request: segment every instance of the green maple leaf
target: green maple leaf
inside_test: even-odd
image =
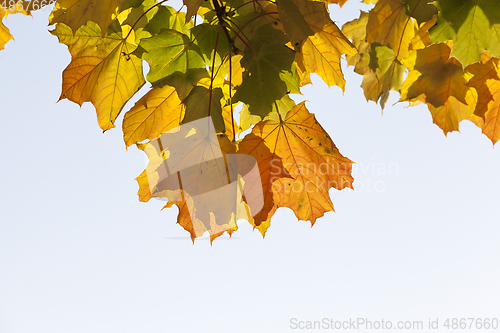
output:
[[[186,123],[206,117],[210,114],[215,129],[218,133],[225,132],[225,128],[220,100],[224,97],[221,88],[215,88],[211,90],[201,86],[197,86],[192,89],[190,93],[183,101],[186,106],[186,111],[182,123]]]
[[[196,41],[205,59],[206,64],[212,65],[212,60],[215,55],[215,61],[214,63],[216,67],[221,66],[223,57],[228,54],[229,50],[229,46],[228,41],[220,25],[212,25],[204,23],[197,26],[192,29],[193,35],[196,36]]]
[[[258,115],[263,118],[272,111],[273,104],[289,92],[298,91],[299,79],[297,73],[293,71],[293,66],[295,55],[294,51],[285,46],[289,39],[280,31],[273,28],[269,23],[260,27],[256,32],[254,37],[251,41],[251,50],[246,50],[241,63],[246,70],[244,75],[243,82],[238,88],[234,98],[235,100],[244,102],[249,105],[249,110],[251,114]]]
[[[188,76],[194,72],[198,72],[202,69],[205,69],[205,64],[203,58],[197,45],[190,40],[188,36],[175,30],[162,30],[160,33],[152,37],[141,40],[140,46],[143,51],[142,58],[148,62],[151,68],[147,76],[147,80],[153,84],[153,86],[161,85],[160,82],[167,83],[164,79],[177,74],[186,74]]]
[[[430,31],[431,41],[435,43],[443,42],[447,40],[453,40],[451,55],[460,61],[464,68],[470,64],[480,61],[480,57],[483,51],[488,50],[495,57],[500,57],[500,2],[491,0],[438,0],[433,3],[438,7],[439,15],[437,23]]]

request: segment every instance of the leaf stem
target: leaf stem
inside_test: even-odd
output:
[[[212,116],[211,115],[212,97],[213,86],[214,78],[215,63],[217,47],[220,33],[218,30],[214,47],[214,53],[212,61],[211,76],[211,80],[209,90],[209,100],[208,113],[208,117]]]
[[[231,49],[229,49],[229,98],[231,117],[231,121],[233,133],[233,140],[232,138],[233,144],[236,140],[236,135],[234,123],[234,119],[232,97],[231,93],[232,87],[232,60]]]

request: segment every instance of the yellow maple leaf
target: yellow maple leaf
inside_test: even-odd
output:
[[[75,32],[89,21],[97,23],[101,27],[102,36],[104,36],[109,26],[113,20],[117,18],[120,8],[125,0],[58,0],[49,18],[50,24],[63,23],[70,27],[74,33]]]
[[[296,0],[299,8],[305,20],[315,34],[307,37],[302,45],[301,52],[296,52],[296,61],[299,69],[304,69],[306,73],[317,73],[325,82],[329,86],[337,85],[344,91],[345,81],[340,64],[340,59],[343,54],[355,55],[357,51],[350,41],[345,37],[337,26],[331,20],[327,11],[324,3],[300,0]]]
[[[435,44],[420,50],[416,50],[416,60],[414,65],[402,86],[401,91],[401,97],[400,101],[408,101],[412,102],[421,101],[427,103],[433,117],[433,121],[443,130],[445,134],[451,131],[458,130],[458,124],[461,120],[469,119],[472,115],[476,106],[477,98],[477,93],[475,89],[466,86],[466,79],[461,64],[454,58],[450,58],[452,41],[445,43]]]
[[[223,134],[215,135],[214,125],[205,126],[208,118],[203,118],[180,126],[165,133],[158,139],[145,144],[138,144],[138,147],[148,155],[149,161],[145,171],[137,178],[139,185],[139,197],[141,201],[147,201],[154,197],[169,199],[166,208],[176,204],[179,208],[178,223],[188,231],[193,239],[202,236],[204,232],[209,231],[212,240],[225,232],[231,233],[237,228],[236,221],[242,218],[250,220],[249,211],[242,198],[242,189],[239,183],[239,169],[246,160],[236,158],[236,146]],[[251,191],[246,190],[245,195],[250,195]]]
[[[348,54],[346,57],[349,66],[354,66],[360,61],[361,54],[366,53],[370,51],[370,43],[366,43],[366,27],[368,20],[368,13],[361,11],[359,18],[351,21],[344,24],[342,28],[342,32],[347,38],[351,39],[353,44],[359,52],[353,55]]]
[[[6,43],[11,40],[14,39],[9,30],[3,23],[3,19],[9,15],[13,14],[20,13],[27,15],[28,15],[28,13],[24,8],[20,2],[18,2],[13,6],[9,8],[4,8],[0,6],[0,50],[4,49]]]
[[[263,138],[250,132],[238,145],[238,154],[242,154],[245,156],[252,156],[257,162],[260,174],[261,183],[257,184],[253,183],[247,183],[244,185],[245,189],[252,187],[258,187],[257,191],[246,191],[253,193],[257,192],[262,193],[264,202],[263,207],[257,214],[253,215],[253,226],[259,230],[263,236],[269,226],[269,222],[276,210],[277,206],[274,200],[273,182],[281,178],[290,178],[290,176],[284,167],[281,159],[275,152],[271,152]],[[263,222],[268,222],[267,224],[262,225]]]
[[[142,70],[142,60],[131,54],[137,46],[127,42],[121,33],[114,33],[101,37],[101,30],[97,24],[89,21],[86,25],[80,28],[74,36],[70,28],[63,24],[58,24],[52,34],[58,37],[60,42],[67,45],[73,59],[63,73],[63,86],[60,100],[66,98],[81,105],[85,102],[92,102],[96,109],[99,126],[105,131],[114,127],[114,122],[125,104],[141,87],[145,82]]]
[[[399,60],[406,58],[409,53],[409,47],[415,35],[415,20],[406,14],[407,9],[405,0],[379,0],[374,8],[370,11],[367,26],[367,42],[372,43],[376,42],[385,45],[390,46]]]
[[[401,101],[407,101],[415,99],[422,95],[426,103],[431,104],[435,107],[439,107],[445,104],[449,96],[453,96],[462,103],[466,103],[465,98],[468,89],[461,64],[454,58],[450,58],[451,46],[451,41],[446,43],[434,44],[424,49],[416,51],[416,60],[414,68],[409,72],[408,76],[403,84],[401,92]]]
[[[477,94],[476,89],[472,88],[467,90],[465,97],[465,104],[453,96],[449,96],[443,105],[438,107],[435,107],[429,103],[429,110],[431,113],[434,123],[442,129],[445,135],[450,132],[459,130],[459,124],[463,119],[471,120],[477,101]]]
[[[4,8],[0,8],[0,50],[3,50],[5,45],[9,40],[13,39],[12,34],[11,36],[9,29],[2,23],[3,19],[6,15],[6,11]]]
[[[474,76],[468,81],[467,85],[476,89],[478,93],[478,100],[474,115],[481,118],[482,122],[475,122],[478,126],[482,128],[483,133],[495,144],[500,138],[500,70],[499,59],[493,58],[489,54],[483,54],[481,63],[476,63],[468,66],[465,71]]]
[[[151,90],[138,101],[133,108],[124,115],[123,128],[124,140],[127,146],[142,142],[146,140],[153,140],[159,137],[161,134],[179,126],[184,116],[185,106],[180,100],[174,87],[168,86],[161,88],[158,87]]]
[[[274,210],[278,207],[287,207],[293,210],[299,220],[310,220],[312,224],[327,211],[333,211],[333,206],[328,191],[332,187],[340,190],[347,187],[351,189],[353,180],[351,173],[353,162],[342,156],[330,137],[314,117],[306,108],[304,101],[290,110],[285,119],[269,119],[254,126],[252,133],[256,136],[262,138],[272,154],[281,158],[284,167],[291,178],[278,177],[274,180],[272,189],[274,197]],[[276,167],[271,166],[272,175],[281,175],[283,171]],[[275,212],[271,210],[268,214],[269,218]]]

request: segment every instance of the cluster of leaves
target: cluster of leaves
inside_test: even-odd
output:
[[[315,221],[333,208],[328,192],[330,188],[352,188],[351,161],[341,154],[329,136],[303,103],[296,105],[288,94],[300,94],[301,87],[310,83],[310,73],[316,73],[328,85],[344,89],[345,83],[340,64],[343,54],[363,79],[362,87],[367,99],[378,102],[384,107],[391,90],[398,91],[402,101],[427,104],[435,122],[446,133],[458,129],[458,123],[465,119],[472,121],[495,143],[500,137],[500,67],[500,4],[487,0],[438,0],[431,3],[424,0],[363,0],[374,7],[340,29],[330,18],[328,4],[335,3],[341,6],[348,0],[184,0],[185,11],[177,10],[158,0],[58,0],[49,18],[50,24],[57,24],[51,33],[68,47],[72,60],[63,73],[62,98],[81,104],[89,101],[95,106],[99,125],[104,131],[111,129],[126,103],[148,81],[152,87],[124,116],[123,131],[126,147],[135,145],[149,155],[150,164],[138,178],[140,201],[147,201],[155,196],[169,198],[166,208],[176,204],[179,209],[178,223],[195,237],[208,230],[212,240],[225,232],[233,233],[239,214],[218,214],[225,200],[213,200],[209,215],[191,215],[193,201],[186,199],[183,188],[172,191],[150,191],[151,184],[158,189],[161,171],[155,171],[169,156],[174,143],[168,143],[158,151],[147,144],[185,123],[211,116],[222,153],[250,155],[256,159],[260,174],[264,205],[261,211],[246,215],[250,223],[264,235],[277,208],[290,207],[299,220]],[[11,36],[1,21],[5,16],[18,12],[29,14],[36,2],[22,0],[9,9],[0,9],[0,51]],[[197,142],[197,149],[209,151],[213,142]],[[227,179],[227,170],[222,168],[213,178]],[[143,61],[149,64],[149,72],[144,79]],[[235,111],[240,113],[239,125],[234,119]],[[240,133],[252,130],[241,139]]]
[[[461,120],[468,120],[480,127],[485,135],[495,144],[500,138],[500,101],[498,56],[500,58],[500,2],[484,0],[438,0],[433,2],[421,0],[365,0],[366,3],[374,3],[375,7],[368,13],[361,12],[360,17],[344,25],[342,31],[344,35],[352,40],[359,53],[353,56],[347,56],[348,64],[355,66],[355,72],[363,76],[362,87],[367,100],[379,101],[383,108],[390,90],[399,91],[401,101],[408,101],[411,105],[426,103],[432,115],[434,122],[445,132],[458,131]]]

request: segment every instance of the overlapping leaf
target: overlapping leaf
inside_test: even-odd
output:
[[[403,76],[405,69],[403,65],[398,61],[392,49],[386,46],[377,45],[379,46],[372,45],[370,53],[365,53],[360,61],[356,66],[355,71],[363,76],[363,81],[361,87],[363,88],[366,99],[377,102],[380,98],[380,107],[384,108],[389,95],[390,90],[399,91],[403,82]]]
[[[404,0],[379,0],[374,8],[370,12],[367,24],[367,42],[372,43],[377,43],[391,47],[394,53],[400,60],[407,57],[409,53],[409,46],[415,34],[414,23],[410,16],[407,15],[408,9]],[[422,0],[420,3],[425,4]]]
[[[254,192],[259,191],[263,194],[264,204],[262,210],[253,216],[253,225],[264,235],[267,229],[270,225],[269,221],[278,207],[275,197],[277,198],[273,190],[273,183],[282,178],[291,178],[287,171],[284,167],[281,158],[276,153],[271,151],[263,138],[250,132],[238,145],[238,153],[247,156],[252,156],[257,162],[260,174],[261,183],[249,183],[244,185],[246,190],[250,189],[249,192]]]
[[[305,20],[315,34],[307,38],[302,46],[301,53],[297,53],[296,60],[299,66],[309,73],[316,73],[324,80],[327,85],[332,86],[336,85],[344,90],[345,82],[340,65],[340,57],[344,54],[355,55],[356,49],[342,33],[338,27],[331,20],[327,11],[324,3],[311,1],[298,0],[298,6]]]
[[[117,18],[120,9],[125,0],[58,0],[54,9],[49,18],[50,24],[63,23],[71,28],[72,31],[75,32],[89,21],[95,22],[99,26],[103,36],[104,36],[109,26],[113,20]]]
[[[248,219],[247,208],[242,200],[241,186],[237,186],[238,176],[238,164],[235,158],[236,148],[224,135],[217,136],[207,127],[194,125],[190,123],[163,134],[158,142],[137,145],[149,156],[149,163],[146,169],[137,179],[140,186],[139,194],[141,201],[148,201],[153,197],[169,199],[166,207],[170,207],[175,204],[179,207],[178,223],[191,234],[192,239],[202,236],[206,230],[210,233],[212,240],[225,232],[231,233],[237,229],[236,220],[243,217]],[[208,118],[200,120],[203,124]]]
[[[469,118],[474,111],[477,95],[477,93],[466,86],[466,81],[461,64],[455,59],[450,57],[451,47],[451,43],[441,43],[432,45],[424,49],[417,51],[417,56],[415,65],[413,70],[411,70],[401,89],[401,100],[411,101],[420,100],[426,102],[429,106],[435,123],[446,133],[454,130],[458,130],[458,124],[461,120]]]
[[[369,17],[368,13],[362,12],[359,18],[345,24],[342,30],[347,38],[351,38],[358,49],[358,54],[352,56],[348,56],[348,65],[355,65],[355,72],[363,76],[362,86],[366,99],[377,102],[380,100],[381,107],[384,108],[389,95],[390,90],[400,91],[403,80],[403,74],[405,69],[401,62],[399,61],[391,48],[375,43],[371,44],[366,41],[366,37],[367,25]]]
[[[366,53],[370,51],[370,43],[366,42],[366,27],[368,20],[369,14],[366,12],[361,11],[359,18],[344,24],[342,28],[342,32],[347,38],[351,39],[353,44],[358,52],[353,55],[348,54],[346,57],[349,66],[355,66],[358,62],[360,60],[361,54]]]
[[[495,144],[500,138],[500,76],[499,59],[495,58],[491,58],[482,63],[478,63],[468,66],[467,70],[473,77],[469,80],[468,85],[475,88],[478,93],[478,100],[474,115],[481,118],[484,122],[480,123],[483,133]]]

